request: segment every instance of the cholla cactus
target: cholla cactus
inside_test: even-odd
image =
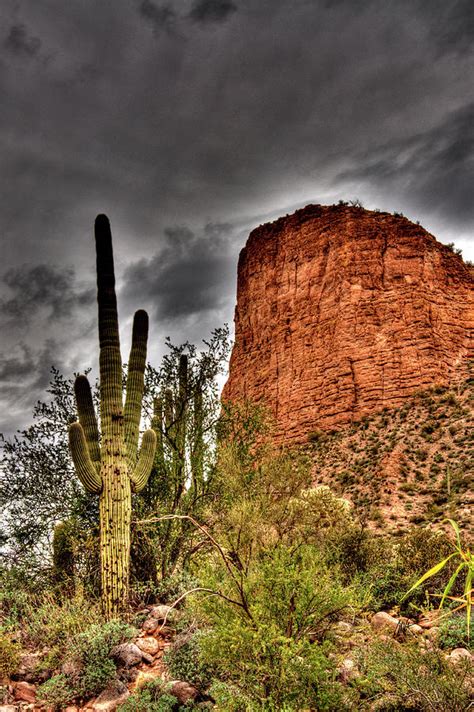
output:
[[[124,406],[122,390],[122,361],[120,349],[112,243],[109,221],[105,215],[98,215],[95,224],[97,267],[99,342],[100,346],[100,411],[101,431],[100,436],[92,399],[90,384],[85,376],[77,376],[75,390],[79,421],[71,425],[69,431],[70,448],[77,475],[86,489],[100,496],[100,541],[102,597],[104,612],[108,617],[113,617],[124,607],[128,594],[130,552],[131,492],[139,492],[146,484],[153,464],[156,444],[156,433],[150,429],[144,433],[139,455],[138,446],[148,330],[148,315],[142,310],[135,312]]]

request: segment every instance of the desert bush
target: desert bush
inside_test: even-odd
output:
[[[441,621],[438,641],[441,648],[452,648],[461,647],[472,648],[474,645],[474,621],[470,620],[470,630],[468,635],[467,617],[465,613],[458,612],[444,618]]]
[[[217,595],[197,600],[195,605],[201,617],[209,627],[201,634],[200,645],[202,659],[216,671],[216,676],[242,690],[252,706],[244,709],[298,710],[307,705],[318,703],[317,709],[343,709],[342,688],[336,683],[334,666],[328,657],[329,645],[325,640],[326,634],[337,617],[356,601],[355,591],[349,586],[342,586],[337,569],[329,569],[313,545],[302,545],[296,550],[280,546],[270,550],[251,563],[241,579],[241,590],[227,570],[211,563],[204,575],[208,587],[219,591],[235,603],[230,603]]]
[[[205,691],[211,683],[213,675],[213,669],[203,661],[200,648],[201,631],[193,632],[189,633],[184,632],[180,635],[165,654],[164,659],[166,665],[173,679],[184,680],[190,683],[202,691]]]
[[[413,609],[427,604],[426,592],[421,587],[413,591],[405,598],[406,594],[418,576],[438,562],[441,557],[451,552],[450,546],[442,533],[430,529],[415,527],[402,537],[397,544],[392,546],[392,552],[388,554],[383,562],[376,565],[371,573],[372,583],[372,592],[374,599],[374,607],[385,608],[400,605],[403,612],[411,613]],[[438,575],[434,581],[439,584],[442,579]]]
[[[180,706],[176,697],[166,692],[166,686],[159,680],[147,683],[137,690],[122,704],[117,707],[118,712],[174,712],[181,710],[193,709],[194,706]]]
[[[68,703],[72,702],[75,696],[75,692],[68,679],[63,673],[56,675],[45,682],[38,688],[37,694],[37,698],[56,710],[62,710]]]
[[[39,698],[51,705],[60,707],[77,698],[87,698],[100,693],[115,676],[117,671],[116,665],[111,656],[112,649],[117,645],[131,638],[136,634],[136,630],[124,622],[117,620],[113,620],[105,623],[96,623],[88,626],[73,638],[68,639],[67,651],[63,651],[63,659],[67,658],[72,664],[72,672],[55,676],[43,684],[39,689]]]
[[[364,676],[365,693],[373,701],[370,709],[387,712],[398,710],[413,710],[419,712],[466,712],[470,705],[469,685],[472,681],[472,670],[467,663],[460,663],[455,666],[449,663],[441,651],[423,651],[416,645],[407,645],[380,643],[375,643],[364,653],[360,654],[359,667]]]
[[[5,569],[0,570],[0,626],[4,629],[13,629],[17,628],[22,620],[30,609],[30,595],[21,577],[19,579],[17,570],[11,568]]]
[[[16,643],[12,641],[8,635],[0,630],[0,680],[3,678],[7,678],[13,674],[16,670],[19,662],[19,658],[21,650],[20,646]]]
[[[29,641],[35,645],[61,646],[71,641],[81,633],[90,625],[103,618],[98,604],[79,597],[64,601],[60,605],[52,594],[47,593],[38,599],[30,598],[28,614],[24,621],[27,636]]]
[[[79,673],[73,684],[77,695],[87,697],[98,693],[104,689],[109,681],[115,676],[116,666],[110,655],[113,648],[117,645],[132,638],[138,632],[126,623],[118,620],[113,620],[103,624],[95,624],[91,625],[77,637],[71,651],[73,659],[77,660]]]

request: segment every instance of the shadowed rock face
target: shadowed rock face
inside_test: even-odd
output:
[[[231,357],[229,378],[223,391],[223,400],[247,399],[266,403],[276,418],[279,439],[288,442],[304,442],[312,430],[337,428],[376,410],[400,406],[411,393],[434,384],[445,384],[460,375],[474,354],[474,274],[462,259],[419,226],[405,218],[355,207],[312,205],[253,231],[239,257],[237,303],[235,314],[235,345]]]

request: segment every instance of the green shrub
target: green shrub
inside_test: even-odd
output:
[[[122,704],[117,708],[117,712],[173,712],[178,709],[193,709],[189,707],[179,707],[177,698],[165,692],[165,687],[161,681],[158,680],[147,683],[133,694]]]
[[[386,712],[404,710],[420,712],[465,712],[469,709],[470,696],[469,684],[472,673],[468,664],[461,663],[454,666],[447,661],[443,653],[439,651],[422,651],[416,644],[408,646],[390,643],[376,643],[360,654],[359,667],[364,676],[359,682],[359,686],[364,688],[364,692],[372,701],[372,709]]]
[[[22,619],[25,618],[30,610],[30,596],[13,570],[2,570],[0,573],[0,627],[7,629],[13,629],[19,626]]]
[[[66,600],[60,605],[52,595],[45,595],[41,601],[34,605],[34,601],[30,602],[29,614],[25,621],[28,639],[35,645],[62,646],[67,644],[90,625],[102,618],[99,607],[82,598],[74,598],[70,600]]]
[[[66,675],[60,674],[49,679],[38,688],[37,695],[38,699],[43,701],[55,709],[62,709],[64,706],[73,701],[75,696],[75,692],[70,683]]]
[[[161,580],[154,588],[154,593],[157,599],[167,604],[174,602],[184,593],[189,590],[196,587],[197,583],[195,578],[186,570],[181,569]]]
[[[72,656],[78,661],[80,672],[78,678],[75,682],[75,688],[78,695],[88,697],[96,694],[102,691],[116,674],[116,665],[110,657],[110,653],[115,646],[133,637],[136,633],[135,629],[119,620],[113,620],[103,624],[93,624],[78,636],[72,648]]]
[[[202,691],[206,690],[210,685],[212,678],[212,668],[203,662],[199,645],[201,632],[188,634],[184,633],[179,636],[169,650],[165,653],[164,660],[173,679],[184,680],[190,683]]]
[[[438,641],[441,648],[452,648],[461,647],[472,648],[474,645],[474,622],[471,618],[470,625],[470,634],[468,638],[466,613],[455,613],[450,616],[443,619],[440,625],[439,637]]]
[[[244,691],[251,705],[243,709],[298,710],[317,703],[317,710],[344,709],[343,690],[337,682],[334,666],[328,657],[329,644],[324,641],[327,632],[342,611],[355,602],[355,591],[349,586],[342,586],[337,568],[329,569],[314,547],[303,545],[295,551],[280,546],[268,552],[258,560],[253,562],[243,581],[242,597],[237,605],[229,604],[217,596],[200,599],[195,605],[210,627],[203,632],[199,644],[203,660],[216,671],[216,676]],[[210,586],[235,599],[231,581],[222,575],[220,582],[211,579],[216,572],[215,568],[208,573]]]
[[[372,583],[372,592],[374,599],[374,605],[378,608],[386,608],[401,605],[403,611],[409,613],[415,607],[426,605],[426,594],[423,588],[419,588],[414,591],[404,600],[405,595],[418,577],[437,563],[439,559],[451,552],[450,544],[440,532],[425,528],[414,528],[402,537],[394,548],[392,554],[381,564],[376,565],[370,574]],[[442,580],[443,574],[434,578],[435,584]]]
[[[18,666],[21,648],[18,644],[13,642],[8,635],[0,631],[0,679],[10,677],[16,670]]]

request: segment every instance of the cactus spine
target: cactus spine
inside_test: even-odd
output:
[[[77,474],[86,490],[100,495],[100,527],[101,581],[103,610],[107,617],[113,617],[125,606],[128,594],[130,559],[131,492],[139,492],[146,484],[154,461],[156,434],[152,429],[144,433],[139,455],[138,446],[148,331],[148,316],[144,310],[135,312],[124,406],[122,390],[122,361],[120,349],[111,230],[106,215],[98,215],[95,224],[95,233],[97,264],[98,316],[100,355],[100,406],[101,434],[99,439],[99,430],[92,399],[90,384],[85,376],[77,376],[75,390],[79,421],[71,425],[69,431],[70,449]]]

